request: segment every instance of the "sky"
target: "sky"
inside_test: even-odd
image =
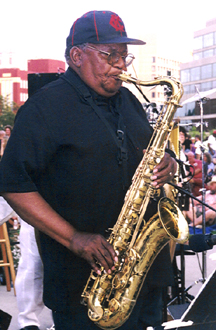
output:
[[[98,0],[71,1],[65,0],[58,1],[44,0],[0,0],[1,15],[0,18],[0,53],[6,51],[16,52],[15,53],[20,62],[21,67],[28,59],[45,58],[64,60],[65,40],[74,21],[85,13],[91,10],[108,10],[116,12],[122,19],[125,24],[128,36],[134,38],[139,38],[141,33],[144,41],[145,33],[156,31],[160,35],[161,40],[168,51],[179,60],[183,62],[187,61],[192,50],[193,32],[206,27],[206,21],[216,18],[216,0],[177,0],[110,0],[106,1]]]

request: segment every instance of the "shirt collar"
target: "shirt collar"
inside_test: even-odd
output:
[[[108,98],[100,95],[97,93],[87,85],[85,84],[77,73],[70,67],[68,67],[68,69],[69,79],[71,74],[76,76],[76,78],[80,80],[80,83],[82,80],[82,82],[88,89],[93,99],[98,106],[106,105],[109,106],[109,105],[117,109],[121,104],[121,93],[120,89],[114,96]]]

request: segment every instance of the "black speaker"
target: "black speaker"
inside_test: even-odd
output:
[[[58,79],[63,73],[36,73],[34,74],[28,74],[28,95],[29,97],[33,94],[39,89],[43,87],[45,85],[53,81]]]

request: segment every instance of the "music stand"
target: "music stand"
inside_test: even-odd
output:
[[[181,321],[191,321],[195,324],[201,324],[211,322],[216,322],[216,300],[214,294],[216,291],[216,270],[213,271],[213,272],[205,282],[199,292],[195,299],[192,302],[189,307],[186,311],[181,317]]]
[[[214,294],[216,291],[216,269],[213,272],[205,282],[197,295],[183,314],[179,320],[167,322],[161,326],[153,329],[157,330],[168,329],[172,330],[176,330],[180,329],[185,330],[216,330],[216,300]]]

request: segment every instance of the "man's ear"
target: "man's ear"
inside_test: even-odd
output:
[[[70,51],[70,59],[73,65],[77,66],[75,67],[80,67],[82,60],[82,50],[79,48],[75,46],[76,47],[73,47]]]

